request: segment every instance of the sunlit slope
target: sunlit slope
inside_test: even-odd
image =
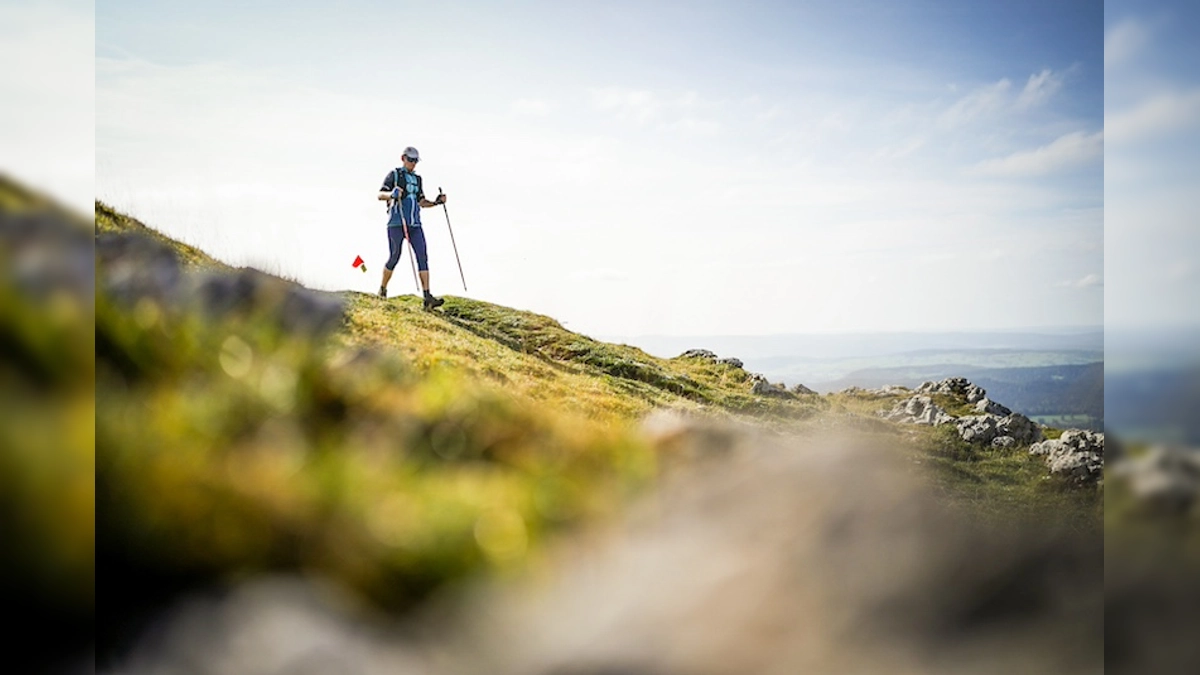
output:
[[[816,397],[770,398],[751,394],[754,376],[741,368],[704,359],[654,357],[634,347],[604,343],[567,330],[552,318],[477,300],[448,296],[446,305],[436,312],[424,312],[417,296],[407,295],[385,299],[347,290],[345,327],[337,339],[347,345],[370,346],[395,351],[422,372],[451,370],[529,402],[603,423],[631,422],[652,409],[669,407],[717,415],[740,414],[793,420],[811,413],[820,400]],[[179,242],[98,201],[96,205],[96,233],[113,232],[143,234],[169,246],[187,267],[232,269],[195,247]]]
[[[147,236],[170,247],[185,265],[229,269],[228,265],[215,259],[200,249],[171,238],[153,228],[147,226],[136,219],[117,211],[103,202],[95,201],[95,228],[97,235],[109,233],[132,234]]]
[[[449,369],[461,372],[525,400],[599,421],[614,422],[633,419],[655,408],[668,407],[720,415],[738,413],[784,419],[807,415],[820,403],[817,397],[787,399],[769,398],[752,394],[753,374],[729,364],[694,358],[658,359],[634,347],[601,342],[567,330],[552,318],[465,298],[448,297],[441,311],[425,312],[416,296],[382,299],[361,293],[347,293],[348,309],[344,339],[350,342],[395,347],[422,370]]]

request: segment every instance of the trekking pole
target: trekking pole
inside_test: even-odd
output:
[[[464,292],[466,292],[467,288],[461,264],[448,214],[448,208],[443,200],[442,204],[447,221],[448,229],[450,235],[458,266],[460,273],[460,278],[463,284]],[[439,197],[443,196],[442,188],[439,186]]]
[[[389,200],[388,205],[390,210],[394,201],[396,210],[400,213],[405,240],[408,244],[410,256],[410,266],[412,270],[415,285],[417,289],[418,297],[422,291],[418,277],[412,243],[409,234],[406,220],[403,216],[400,200]]]

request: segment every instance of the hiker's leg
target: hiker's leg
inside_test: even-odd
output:
[[[400,258],[404,239],[403,227],[388,227],[389,250],[390,254],[383,271],[381,285],[384,289],[388,284],[396,266]]]
[[[422,227],[409,227],[409,233],[410,245],[412,246],[417,258],[417,264],[422,290],[429,291],[429,270],[426,243]]]

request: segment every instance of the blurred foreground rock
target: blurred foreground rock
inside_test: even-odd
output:
[[[359,617],[315,583],[300,581],[251,583],[229,595],[182,604],[113,673],[487,673],[491,674],[714,673],[1064,674],[1101,672],[1102,666],[1102,566],[1099,531],[1086,536],[1045,523],[984,526],[950,512],[931,499],[931,490],[893,452],[844,435],[785,441],[715,424],[658,419],[650,433],[681,455],[710,457],[710,461],[683,463],[621,524],[582,533],[554,549],[544,565],[522,579],[477,584],[436,601],[397,627]]]
[[[104,233],[95,238],[95,253],[100,290],[115,301],[131,307],[144,300],[169,308],[198,308],[213,318],[254,314],[271,316],[281,330],[299,336],[312,336],[325,334],[340,327],[344,311],[343,301],[337,294],[315,291],[251,268],[203,270],[185,267],[170,246],[148,236],[134,233]]]
[[[1114,463],[1112,471],[1114,476],[1127,483],[1132,494],[1139,504],[1152,512],[1167,514],[1181,514],[1192,513],[1200,517],[1200,449],[1173,445],[1156,445],[1139,456],[1125,457]]]
[[[1111,458],[1106,476],[1105,591],[1105,672],[1111,675],[1190,675],[1200,668],[1200,588],[1200,448],[1164,444]]]

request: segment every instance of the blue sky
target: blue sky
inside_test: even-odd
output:
[[[373,291],[386,249],[384,215],[373,193],[406,144],[421,148],[426,186],[444,186],[471,296],[554,316],[573,329],[593,334],[763,334],[798,332],[977,329],[1099,324],[1103,319],[1104,13],[1096,3],[831,2],[807,3],[490,3],[181,3],[107,2],[96,8],[96,180],[98,196],[228,260],[288,274],[316,287]],[[442,212],[426,212],[435,293],[462,294]],[[367,276],[349,267],[356,254],[369,260]],[[392,292],[407,291],[412,282],[398,273]]]
[[[1105,104],[1106,119],[1105,178],[1105,274],[1106,278],[1105,317],[1107,328],[1157,330],[1200,325],[1200,196],[1200,166],[1195,159],[1200,155],[1200,48],[1193,36],[1200,19],[1200,6],[1181,2],[1111,2],[1106,5]]]

